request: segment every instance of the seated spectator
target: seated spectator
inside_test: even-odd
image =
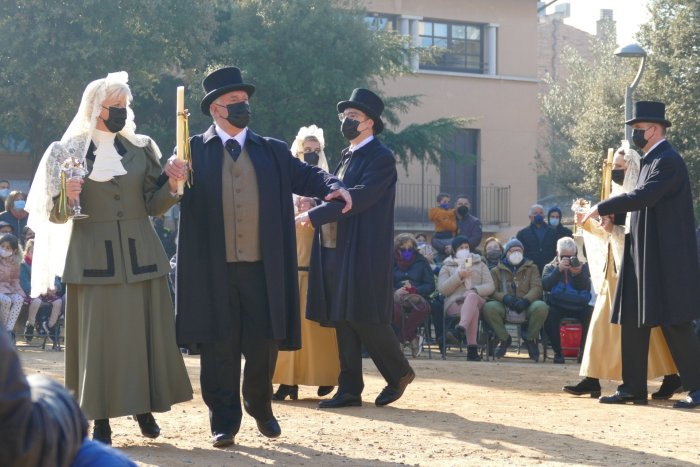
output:
[[[561,238],[568,237],[573,237],[573,231],[562,225],[562,220],[563,218],[561,209],[556,206],[549,209],[547,216],[547,221],[548,225],[555,229],[557,233],[557,241]]]
[[[560,342],[560,321],[564,318],[574,318],[582,323],[582,339],[579,352],[582,354],[591,317],[592,310],[589,304],[592,297],[590,292],[591,286],[590,272],[587,263],[580,262],[577,257],[577,246],[572,237],[563,237],[557,241],[557,257],[544,268],[542,279],[542,286],[545,292],[549,292],[549,313],[545,322],[545,330],[555,354],[554,363],[565,363]]]
[[[482,309],[484,319],[492,328],[500,342],[495,352],[495,357],[500,358],[504,356],[512,340],[505,327],[505,322],[511,322],[517,324],[527,323],[527,328],[524,337],[530,358],[536,362],[539,357],[539,350],[537,342],[537,338],[548,314],[548,305],[542,300],[542,290],[541,277],[537,268],[533,261],[524,256],[525,252],[522,243],[516,239],[511,239],[504,247],[504,256],[496,267],[491,270],[495,287],[495,291]]]
[[[484,244],[484,250],[485,252],[484,257],[489,270],[497,266],[500,260],[503,255],[503,247],[500,241],[495,237],[489,237]]]
[[[35,328],[37,332],[44,332],[55,339],[55,326],[61,314],[63,302],[62,298],[63,292],[63,288],[59,278],[56,277],[54,287],[46,291],[46,293],[34,298],[30,298],[31,286],[31,268],[33,253],[34,240],[30,239],[27,243],[24,254],[24,259],[20,267],[20,284],[26,295],[24,303],[29,305],[28,316],[24,331],[26,342],[31,342]],[[37,313],[42,304],[50,304],[52,309],[49,317],[48,322],[44,322],[47,328],[41,328],[39,323],[36,322]]]
[[[17,236],[21,235],[22,232],[27,223],[28,212],[24,210],[26,202],[26,194],[21,191],[12,191],[9,194],[5,202],[5,212],[0,213],[0,221],[4,221],[8,223],[12,226],[14,231],[12,233]]]
[[[470,244],[465,236],[456,236],[452,243],[453,254],[444,260],[438,279],[438,289],[444,296],[444,310],[445,316],[459,316],[459,322],[455,328],[455,337],[460,340],[466,337],[467,347],[467,359],[471,361],[482,360],[478,353],[477,336],[479,313],[485,302],[485,298],[492,294],[495,288],[491,274],[487,266],[479,255],[470,252]]]
[[[430,312],[430,305],[427,299],[435,289],[435,279],[433,271],[428,262],[417,250],[417,243],[415,237],[411,234],[399,234],[394,241],[395,249],[393,275],[394,292],[393,326],[401,343],[410,342],[413,357],[419,356],[422,348],[422,336],[417,336],[417,327],[423,322]]]
[[[34,231],[28,226],[25,226],[23,230],[22,231],[22,236],[21,240],[22,244],[26,246],[27,241],[31,239],[34,239],[35,235]]]
[[[4,221],[0,221],[0,235],[9,234],[15,235],[14,229],[12,225],[9,223]]]
[[[0,237],[0,323],[4,325],[6,330],[10,335],[14,344],[15,340],[14,328],[24,302],[24,292],[21,287],[19,279],[20,265],[22,261],[22,253],[17,238],[11,234],[5,234]]]
[[[545,265],[549,263],[556,255],[556,242],[558,238],[557,233],[553,227],[547,225],[544,220],[544,209],[540,204],[535,204],[531,206],[529,211],[530,225],[524,228],[517,233],[516,237],[522,244],[529,258],[537,265],[540,276]]]
[[[436,263],[441,263],[444,258],[452,254],[451,247],[451,243],[456,231],[456,217],[455,212],[450,205],[450,195],[446,193],[440,193],[436,198],[438,205],[430,209],[428,215],[430,221],[434,223],[435,227],[435,232],[432,238],[431,243],[436,252],[435,257]]]
[[[431,245],[427,242],[427,238],[425,234],[421,233],[417,233],[415,236],[417,243],[417,247],[418,251],[430,264],[434,269],[435,263],[434,257],[435,255],[435,251]]]
[[[482,226],[481,221],[470,213],[471,205],[470,200],[464,195],[458,195],[455,205],[455,210],[457,230],[456,235],[466,237],[474,252],[479,250],[479,246],[482,238]]]
[[[137,465],[119,452],[98,442],[87,439],[88,423],[72,395],[60,384],[42,375],[32,375],[27,378],[22,370],[19,359],[7,336],[0,334],[0,428],[0,465],[5,467],[44,466],[62,466],[83,467],[92,466],[129,467]]]

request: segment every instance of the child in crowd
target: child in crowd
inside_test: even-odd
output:
[[[0,318],[6,329],[10,335],[13,343],[15,342],[14,327],[21,310],[25,295],[20,285],[19,278],[20,265],[22,260],[22,254],[19,246],[17,237],[11,234],[5,234],[0,239]]]

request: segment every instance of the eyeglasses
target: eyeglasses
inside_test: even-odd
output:
[[[349,118],[353,120],[357,120],[359,121],[362,116],[359,113],[350,111],[352,112],[344,113],[338,113],[338,117],[341,122],[346,118]]]

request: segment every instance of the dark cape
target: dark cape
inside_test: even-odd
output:
[[[222,168],[224,148],[212,125],[204,134],[193,136],[190,140],[194,181],[191,187],[186,187],[182,200],[178,239],[176,287],[176,327],[178,343],[184,346],[230,339],[234,328],[226,284],[227,272],[222,194]],[[278,340],[280,350],[297,350],[301,346],[297,259],[293,201],[292,194],[321,198],[343,186],[338,180],[319,168],[307,164],[292,156],[285,142],[269,138],[263,138],[248,129],[245,145],[255,169],[259,189],[260,235],[261,253],[265,272],[271,327],[271,338]]]
[[[631,307],[638,311],[638,326],[676,325],[689,322],[700,317],[700,268],[697,261],[692,194],[686,165],[681,157],[668,142],[664,141],[641,159],[640,175],[635,189],[629,193],[614,197],[600,203],[598,209],[600,215],[616,214],[630,212],[630,235],[626,236],[625,255],[615,295],[612,322],[621,323],[622,307]],[[623,275],[632,270],[637,276],[637,294],[623,289]]]
[[[341,321],[381,324],[390,323],[393,306],[393,231],[395,188],[397,177],[396,162],[392,152],[376,138],[349,155],[346,150],[342,159],[335,171],[336,174],[344,161],[350,158],[342,182],[349,187],[353,203],[351,211],[344,214],[340,212],[343,206],[337,202],[325,203],[309,211],[309,216],[316,229],[310,265],[306,318],[328,325]],[[326,303],[322,258],[321,225],[337,220],[336,261],[338,265],[335,303]]]

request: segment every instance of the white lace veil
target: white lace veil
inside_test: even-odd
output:
[[[157,145],[153,143],[149,137],[135,134],[134,114],[130,106],[132,96],[128,86],[128,74],[122,71],[110,74],[105,78],[95,80],[86,87],[77,113],[60,141],[52,143],[46,150],[39,164],[27,198],[25,210],[29,212],[28,225],[35,233],[34,252],[32,266],[32,298],[44,293],[54,285],[54,276],[62,276],[73,224],[70,220],[64,224],[56,224],[49,221],[55,198],[61,194],[61,165],[69,156],[84,161],[97,123],[97,118],[102,109],[102,104],[106,97],[115,92],[124,92],[127,97],[127,119],[124,128],[118,133],[137,147],[151,146],[154,156],[159,160],[161,155]]]
[[[329,168],[324,151],[325,143],[323,130],[315,125],[311,125],[307,127],[301,127],[294,141],[291,146],[291,151],[294,156],[302,160],[303,160],[303,142],[308,137],[314,137],[319,141],[321,148],[319,155],[319,161],[318,166],[328,173]]]
[[[627,163],[624,180],[622,186],[614,183],[611,192],[611,196],[618,196],[634,190],[638,181],[640,172],[640,156],[635,150],[631,149],[628,141],[623,139],[621,147],[617,151],[617,153],[622,152]],[[625,234],[629,232],[630,213],[627,213],[624,226],[614,226],[611,236],[612,251],[618,270],[621,266],[624,252],[624,240]]]

